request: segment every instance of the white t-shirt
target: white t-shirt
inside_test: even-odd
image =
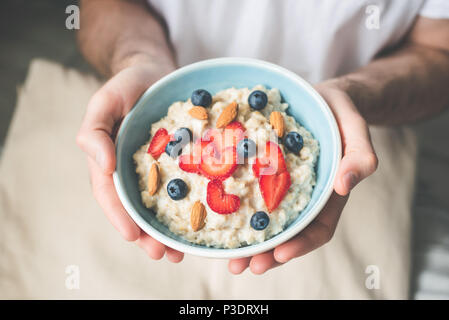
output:
[[[154,9],[164,18],[168,28],[170,39],[176,50],[178,62],[180,66],[204,59],[226,56],[234,56],[258,58],[278,64],[291,70],[313,83],[349,72],[368,63],[384,48],[395,44],[407,33],[418,15],[434,18],[449,18],[449,0],[281,0],[148,0]]]

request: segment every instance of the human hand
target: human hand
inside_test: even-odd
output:
[[[371,142],[367,124],[360,114],[349,96],[330,81],[319,84],[316,88],[326,101],[332,110],[337,121],[343,145],[343,156],[336,177],[334,185],[334,191],[323,209],[315,219],[302,231],[292,239],[280,245],[273,250],[250,257],[229,260],[228,269],[235,274],[239,274],[249,267],[254,274],[261,274],[272,268],[276,267],[293,259],[304,255],[327,243],[333,235],[341,213],[349,196],[350,191],[361,181],[370,175],[376,170],[378,161]]]
[[[113,183],[112,175],[116,164],[114,138],[121,121],[132,108],[137,100],[150,85],[165,74],[173,70],[175,66],[155,66],[148,62],[143,63],[139,61],[139,63],[134,63],[130,66],[125,67],[108,81],[105,85],[96,92],[89,102],[85,116],[77,137],[77,143],[87,155],[91,182],[94,196],[102,209],[112,224],[127,241],[136,241],[139,246],[146,251],[149,256],[154,259],[160,259],[166,254],[168,260],[177,263],[183,259],[183,254],[164,245],[154,239],[141,230],[130,217],[120,202]]]

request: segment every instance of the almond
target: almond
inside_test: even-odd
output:
[[[196,201],[192,207],[191,211],[190,220],[191,226],[194,232],[201,230],[204,226],[205,224],[205,220],[207,213],[204,205],[198,200],[199,201]]]
[[[157,167],[157,163],[153,163],[149,172],[148,179],[148,191],[150,195],[154,195],[156,193],[159,186],[160,179],[158,165]]]
[[[277,111],[275,111],[270,114],[270,123],[274,129],[278,137],[282,137],[284,134],[284,121],[283,117],[281,113]]]
[[[235,101],[229,104],[229,105],[225,107],[217,120],[216,127],[219,128],[223,128],[230,123],[236,118],[238,111],[238,105]]]
[[[188,112],[191,117],[201,120],[205,120],[209,118],[208,117],[207,111],[204,107],[198,106],[193,106]]]

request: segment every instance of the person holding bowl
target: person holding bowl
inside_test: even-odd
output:
[[[222,56],[239,56],[257,58],[276,63],[297,73],[312,83],[331,108],[338,123],[343,145],[343,155],[334,186],[334,191],[323,210],[311,224],[294,238],[270,251],[251,257],[229,260],[229,271],[237,275],[249,267],[253,273],[260,274],[320,247],[332,238],[341,213],[353,188],[377,169],[378,160],[370,139],[368,124],[389,125],[407,124],[439,113],[449,104],[447,85],[449,81],[449,6],[441,1],[421,0],[411,2],[391,1],[378,1],[376,5],[367,5],[362,2],[320,1],[288,1],[155,0],[143,1],[107,0],[85,1],[81,2],[81,26],[78,36],[80,48],[88,61],[102,74],[111,79],[90,99],[85,117],[77,137],[77,143],[88,155],[89,168],[94,195],[111,222],[127,241],[135,241],[154,259],[161,259],[165,254],[171,262],[181,262],[183,254],[158,242],[142,231],[129,216],[117,196],[112,177],[116,165],[114,139],[119,124],[142,94],[151,84],[180,66],[196,61]]]

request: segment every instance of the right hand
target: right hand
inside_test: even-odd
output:
[[[149,86],[170,71],[174,70],[174,66],[165,67],[153,65],[149,63],[138,63],[123,69],[114,76],[90,98],[84,119],[76,139],[79,146],[87,155],[92,188],[94,196],[102,209],[112,224],[127,241],[136,241],[139,246],[146,251],[149,256],[154,259],[161,259],[165,254],[170,261],[177,263],[183,259],[183,253],[177,251],[166,246],[152,238],[139,228],[126,211],[120,202],[113,183],[112,175],[116,165],[114,137],[121,121],[132,108],[137,100]]]
[[[334,191],[325,206],[317,217],[300,233],[288,241],[278,246],[273,250],[249,257],[230,260],[228,267],[232,273],[239,274],[249,267],[254,274],[260,274],[304,255],[326,244],[333,236],[341,214],[351,191],[357,184],[375,172],[378,162],[371,140],[367,123],[362,117],[349,95],[338,87],[332,80],[318,84],[315,88],[327,102],[335,117],[341,134],[343,150],[343,156],[334,183]]]

